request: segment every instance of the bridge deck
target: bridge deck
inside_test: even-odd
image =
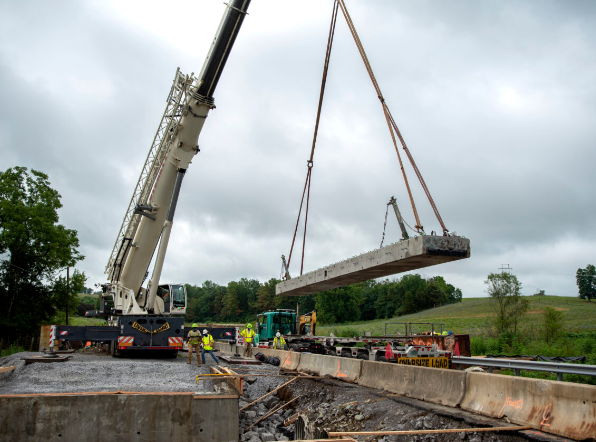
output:
[[[276,287],[276,295],[289,296],[302,296],[377,278],[458,260],[470,257],[470,242],[467,238],[423,235],[403,241],[330,265],[280,283]]]

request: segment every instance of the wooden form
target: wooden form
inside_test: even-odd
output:
[[[262,396],[244,407],[238,411],[242,411],[247,408],[258,402],[268,396],[272,394],[283,387],[291,383],[300,378],[302,376],[298,376],[276,388],[270,392]]]
[[[532,426],[512,426],[508,427],[500,427],[478,428],[454,429],[428,430],[395,431],[373,431],[351,432],[328,432],[328,436],[331,438],[335,437],[354,436],[370,436],[399,435],[437,434],[450,433],[488,432],[503,431],[519,431],[532,429]]]
[[[71,358],[69,357],[71,356],[61,356],[50,358],[52,357],[38,356],[32,356],[34,357],[24,358],[20,358],[25,361],[25,364],[38,363],[38,362],[45,363],[64,362]]]
[[[234,372],[230,369],[225,367],[217,367],[210,366],[211,373],[220,376],[216,376],[216,380],[218,378],[223,380],[227,383],[229,387],[235,390],[239,395],[243,395],[243,376],[239,376]],[[197,376],[197,383],[199,380],[199,376]]]
[[[260,422],[273,414],[279,410],[289,405],[296,400],[302,396],[298,396],[293,399],[283,404],[279,405],[272,410],[270,412],[263,416],[248,427],[245,431],[245,433]]]
[[[261,365],[261,362],[253,358],[237,357],[238,356],[223,355],[223,354],[218,357],[229,364],[236,365],[234,364],[251,365]]]

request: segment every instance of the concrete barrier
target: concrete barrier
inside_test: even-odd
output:
[[[580,440],[596,437],[596,386],[500,375],[480,373],[468,373],[466,393],[461,405],[463,409],[496,418],[508,417],[510,421],[524,425],[530,425],[536,429],[569,438]]]
[[[289,370],[294,371],[298,369],[302,355],[302,354],[298,352],[288,351],[289,352],[284,352],[285,354],[283,358],[281,358],[281,362],[280,367],[283,370]]]
[[[238,354],[242,355],[243,353],[243,348],[242,346],[232,345],[226,342],[214,342],[213,344],[213,348],[225,354],[231,354],[229,355]]]
[[[69,441],[82,440],[90,442],[123,442],[143,440],[148,442],[168,440],[201,441],[238,441],[238,395],[196,395],[192,393],[98,393],[23,395],[10,395],[0,396],[0,440],[5,441]]]
[[[306,353],[301,354],[299,365],[297,370],[303,372],[317,374],[321,376],[327,376],[349,382],[358,383],[360,376],[363,360],[346,358]]]
[[[276,356],[280,358],[280,360],[283,360],[288,352],[287,351],[270,349],[270,348],[258,348],[253,347],[252,352],[253,356],[260,352],[267,356]]]
[[[461,371],[401,365],[383,362],[363,361],[361,375],[358,384],[368,387],[379,389],[413,398],[448,406],[455,407],[461,403],[466,391],[466,373]]]

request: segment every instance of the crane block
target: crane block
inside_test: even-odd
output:
[[[458,260],[470,257],[470,241],[466,237],[422,235],[395,243],[319,269],[291,279],[278,283],[276,287],[276,295],[287,296],[303,296],[360,282]]]

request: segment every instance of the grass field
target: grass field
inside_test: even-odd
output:
[[[101,318],[74,317],[70,317],[69,320],[69,325],[76,326],[80,326],[91,325],[89,326],[105,325],[105,320]]]
[[[317,328],[317,335],[328,335],[331,331],[337,335],[345,329],[355,330],[359,332],[370,331],[374,335],[384,334],[385,322],[427,322],[444,323],[443,330],[452,331],[456,334],[469,334],[473,337],[489,336],[488,322],[494,317],[490,298],[464,298],[463,302],[430,309],[414,314],[391,318],[391,319],[330,325],[320,323]],[[528,298],[530,302],[529,312],[522,320],[520,326],[521,331],[531,335],[539,334],[542,328],[543,312],[546,306],[550,306],[564,313],[564,332],[584,332],[596,330],[596,302],[587,302],[575,297],[533,296]],[[387,331],[394,334],[397,326],[393,325]]]

